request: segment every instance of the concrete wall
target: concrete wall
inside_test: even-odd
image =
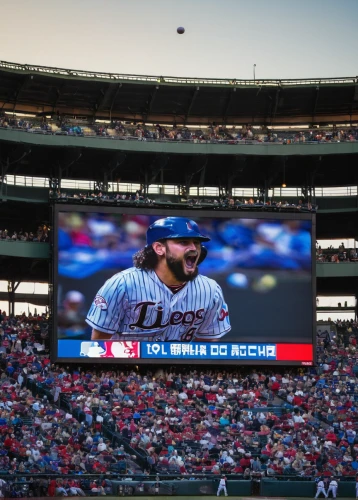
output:
[[[16,143],[33,144],[44,146],[92,148],[106,150],[161,153],[172,154],[239,155],[272,156],[287,156],[302,155],[319,156],[337,154],[347,154],[358,153],[358,142],[336,143],[317,143],[284,145],[280,143],[242,144],[233,145],[229,144],[193,143],[151,141],[124,140],[103,138],[99,136],[93,137],[80,137],[32,134],[25,131],[6,130],[0,130],[0,140],[3,140]]]
[[[13,241],[0,241],[0,255],[4,256],[15,257],[31,258],[42,259],[48,259],[50,256],[50,247],[48,243],[31,242]]]
[[[354,262],[326,263],[322,263],[316,262],[316,274],[317,278],[347,277],[358,277],[358,262]]]

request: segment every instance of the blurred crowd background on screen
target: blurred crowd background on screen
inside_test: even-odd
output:
[[[195,218],[202,233],[210,237],[211,241],[205,244],[208,250],[208,256],[200,267],[201,273],[210,277],[234,272],[242,269],[303,271],[307,273],[311,273],[311,222],[302,220],[284,220],[211,218]],[[71,278],[81,279],[92,275],[101,270],[112,269],[120,271],[133,266],[133,254],[145,245],[147,228],[156,220],[163,217],[148,215],[125,215],[71,212],[61,212],[59,216],[58,241],[59,257],[59,274]]]

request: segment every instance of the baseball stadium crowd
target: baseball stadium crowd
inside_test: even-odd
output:
[[[343,243],[342,243],[337,250],[332,247],[323,250],[320,246],[316,249],[316,262],[329,262],[333,263],[348,262],[358,262],[358,257],[357,250],[354,248],[350,249],[346,249]]]
[[[108,472],[126,477],[156,475],[197,479],[225,473],[244,477],[294,475],[310,478],[355,476],[358,470],[358,406],[357,323],[340,321],[318,339],[318,366],[301,368],[253,369],[248,368],[215,370],[211,368],[174,367],[166,370],[153,367],[120,369],[106,365],[97,369],[90,365],[78,366],[52,365],[49,356],[49,334],[51,325],[46,316],[30,316],[8,317],[5,312],[0,312],[0,472],[13,475],[45,473],[64,477],[58,481],[43,481],[39,487],[47,489],[50,495],[84,495],[84,489],[103,496],[106,492],[106,482],[84,484],[79,476],[91,473],[102,474]]]
[[[308,142],[349,142],[358,140],[358,127],[347,127],[338,129],[334,126],[320,129],[292,130],[271,130],[266,127],[254,127],[249,124],[238,127],[231,127],[213,122],[206,127],[197,128],[173,125],[134,123],[124,122],[119,120],[105,123],[92,122],[59,115],[49,119],[45,117],[28,119],[24,117],[11,116],[3,113],[0,117],[0,128],[19,130],[35,133],[84,137],[99,137],[112,139],[153,141],[174,141],[200,143],[218,143],[235,144],[248,142],[261,143],[280,143],[284,145]]]
[[[21,228],[18,230],[9,231],[8,229],[0,229],[0,241],[18,241],[41,242],[49,242],[49,234],[50,228],[46,224],[42,224],[37,227],[37,229],[33,231],[26,231]]]
[[[301,199],[294,203],[284,200],[272,200],[264,201],[260,199],[249,198],[245,199],[234,198],[230,195],[224,196],[218,199],[210,198],[193,198],[185,196],[180,203],[189,207],[201,207],[217,209],[217,208],[237,210],[256,210],[287,211],[316,212],[318,207],[310,202],[306,202]],[[55,191],[51,190],[49,194],[50,199],[58,201],[70,201],[73,203],[96,204],[142,204],[155,206],[157,200],[150,198],[141,191],[134,193],[117,193],[109,194],[101,191],[97,192],[83,193],[67,193],[59,190]],[[164,201],[159,199],[161,205]],[[170,204],[173,202],[167,201],[166,203]]]

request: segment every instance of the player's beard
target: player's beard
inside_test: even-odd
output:
[[[166,262],[168,267],[178,282],[186,282],[194,280],[197,276],[199,271],[197,265],[196,266],[193,272],[189,274],[184,271],[184,258],[178,259],[167,252],[166,255]]]

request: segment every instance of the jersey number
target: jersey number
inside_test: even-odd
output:
[[[192,339],[197,329],[198,328],[191,328],[180,337],[180,339],[181,341],[190,342]]]

